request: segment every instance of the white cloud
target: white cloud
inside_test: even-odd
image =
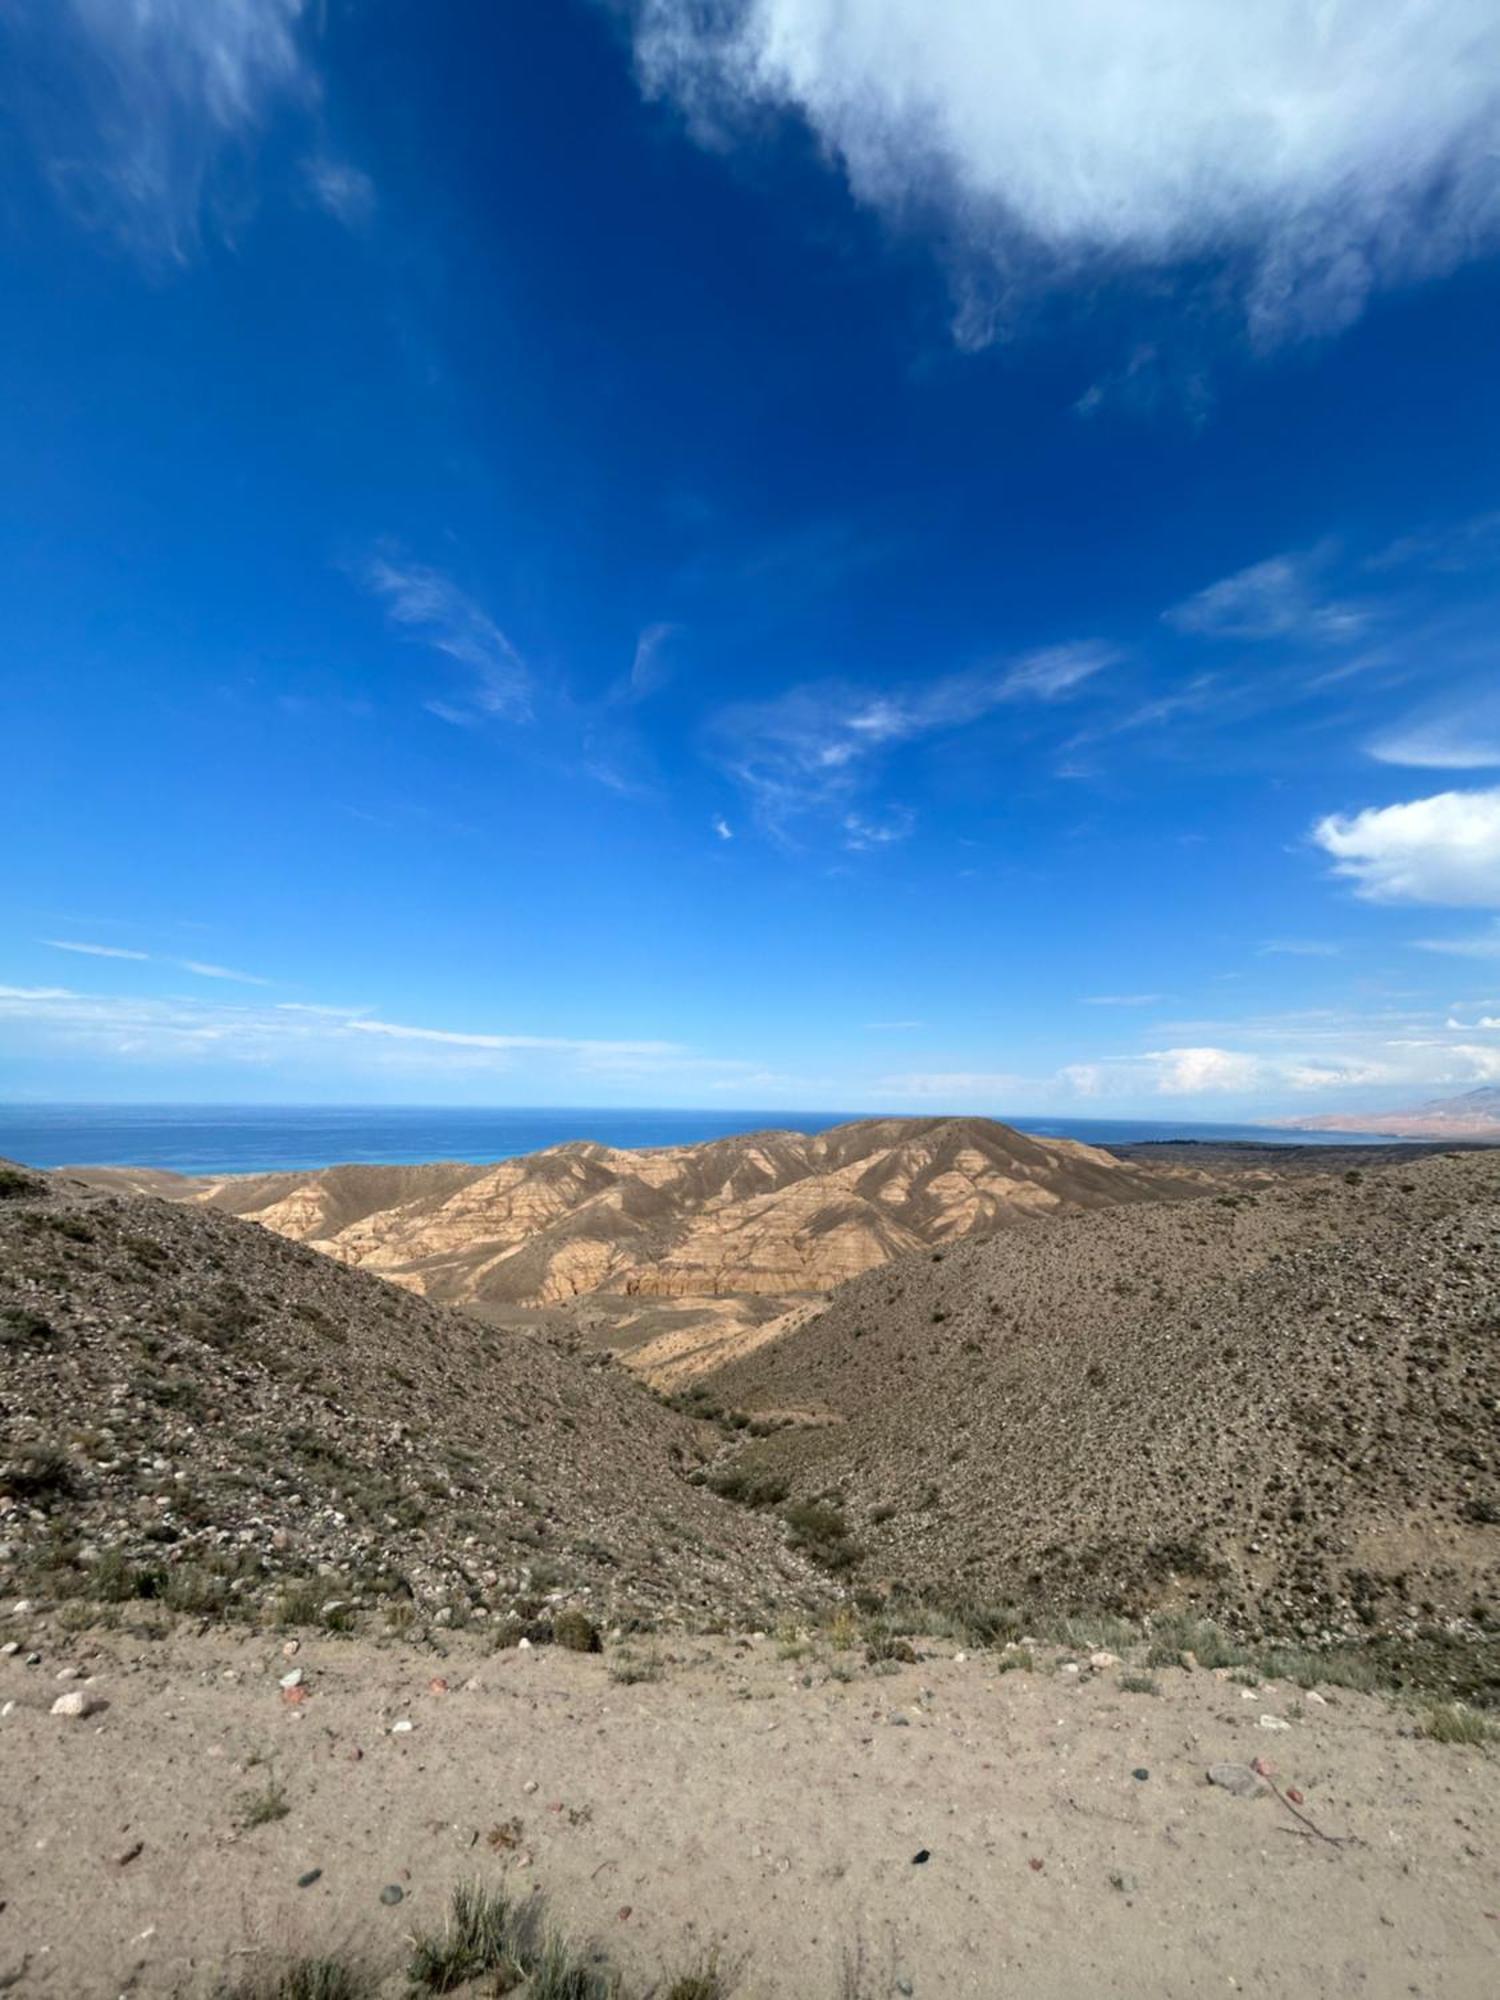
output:
[[[854,797],[884,752],[903,743],[964,727],[1007,705],[1061,702],[1120,658],[1116,649],[1093,639],[1040,649],[1002,665],[939,677],[923,685],[881,693],[837,682],[803,685],[768,703],[735,707],[719,717],[714,731],[726,768],[749,794],[762,825],[781,835],[798,816],[815,811],[836,811],[855,844],[876,845],[875,835],[847,825]]]
[[[732,828],[723,816],[715,816],[711,823],[715,835],[722,841],[732,841],[735,836]]]
[[[144,951],[80,941],[47,939],[41,941],[50,948],[72,953],[109,959],[146,961],[151,956]]]
[[[1257,956],[1270,956],[1281,955],[1297,957],[1324,958],[1339,956],[1342,949],[1340,945],[1329,941],[1310,939],[1280,939],[1267,941],[1258,948]]]
[[[204,978],[258,986],[266,986],[274,983],[265,978],[213,963],[191,960],[173,961],[180,965],[182,969]]]
[[[1155,1088],[1164,1095],[1193,1095],[1212,1092],[1252,1090],[1261,1079],[1262,1065],[1256,1057],[1242,1053],[1213,1047],[1187,1047],[1153,1052],[1144,1059],[1155,1068]]]
[[[0,1000],[21,1003],[43,1003],[74,1000],[80,997],[69,989],[53,987],[25,987],[0,985]]]
[[[1165,621],[1183,632],[1231,639],[1254,640],[1285,639],[1323,643],[1346,643],[1359,636],[1371,620],[1369,606],[1326,598],[1318,586],[1319,571],[1328,557],[1321,551],[1310,554],[1286,553],[1267,558],[1210,585],[1163,614]]]
[[[1470,936],[1441,939],[1437,938],[1416,941],[1416,948],[1427,952],[1479,959],[1500,958],[1500,925],[1495,929]]]
[[[306,0],[42,0],[11,15],[28,44],[21,57],[38,94],[31,116],[53,185],[74,215],[148,257],[182,259],[192,250],[224,160],[251,139],[279,101],[314,102],[317,86],[300,39]]]
[[[1136,1007],[1157,1005],[1169,996],[1157,993],[1085,996],[1081,1004],[1092,1006],[1113,1007]]]
[[[304,162],[304,173],[313,196],[322,208],[345,227],[355,231],[366,228],[373,219],[376,203],[374,184],[368,175],[348,162],[320,154]]]
[[[1500,907],[1500,787],[1482,791],[1442,793],[1428,798],[1321,819],[1313,831],[1313,840],[1334,858],[1337,873],[1354,881],[1357,895],[1376,902],[1412,902],[1458,906]]]
[[[517,649],[477,602],[440,571],[383,554],[373,557],[362,573],[367,586],[384,603],[389,620],[415,638],[468,668],[474,677],[468,702],[463,706],[433,702],[427,705],[445,720],[466,723],[486,717],[525,719],[530,713],[531,677]]]
[[[1500,766],[1500,702],[1491,700],[1453,714],[1411,720],[1390,730],[1368,745],[1368,755],[1380,762],[1393,765],[1442,770],[1473,770]]]
[[[703,140],[724,144],[768,106],[797,110],[843,169],[857,198],[900,220],[933,228],[970,266],[955,332],[973,345],[1004,329],[1029,291],[1075,277],[1199,262],[1226,268],[1253,337],[1262,344],[1346,327],[1375,290],[1439,273],[1487,250],[1500,232],[1496,139],[1500,83],[1500,17],[1491,0],[1146,0],[1101,6],[1100,0],[862,0],[635,0],[637,57],[645,89],[677,98]]]
[[[344,1024],[350,1031],[400,1040],[435,1043],[458,1047],[501,1051],[522,1050],[546,1050],[609,1055],[671,1056],[681,1053],[677,1045],[664,1042],[598,1041],[556,1037],[443,1030],[361,1018],[350,1020]]]
[[[42,941],[51,948],[67,952],[106,959],[166,963],[200,977],[260,986],[273,984],[268,979],[214,963],[195,960],[170,958],[158,960],[155,955],[142,950],[104,945],[89,942],[47,939]]]
[[[846,815],[843,822],[844,846],[852,851],[864,852],[899,843],[909,837],[915,826],[915,816],[908,808],[896,807],[887,812],[883,818],[877,819],[855,812]]]

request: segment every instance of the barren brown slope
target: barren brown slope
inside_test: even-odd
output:
[[[1500,1087],[1484,1086],[1454,1097],[1430,1100],[1420,1105],[1364,1114],[1329,1114],[1289,1121],[1290,1129],[1339,1131],[1362,1130],[1415,1139],[1500,1141]]]
[[[598,1613],[717,1618],[805,1594],[814,1574],[784,1549],[778,1525],[745,1519],[685,1479],[702,1455],[703,1428],[664,1408],[601,1355],[577,1355],[541,1336],[504,1335],[230,1217],[5,1169],[0,1182],[0,1588],[31,1594],[171,1595],[181,1607],[262,1615],[287,1593],[350,1604],[411,1601],[454,1617],[536,1615],[557,1595]]]
[[[788,1430],[749,1448],[733,1476],[741,1488],[830,1501],[848,1520],[847,1536],[825,1521],[830,1554],[858,1545],[857,1579],[929,1588],[936,1577],[973,1592],[1130,1608],[1185,1602],[1274,1629],[1389,1628],[1426,1615],[1500,1614],[1500,1155],[1479,1153],[1194,1201],[1082,1216],[873,1272],[841,1289],[821,1315],[706,1380],[721,1403],[748,1412],[822,1418],[826,1427]]]
[[[176,1198],[230,1210],[438,1300],[465,1303],[551,1305],[594,1292],[661,1298],[817,1292],[909,1251],[1040,1218],[1198,1191],[1203,1179],[1179,1167],[1143,1166],[1076,1143],[1037,1139],[981,1119],[863,1120],[816,1135],[769,1131],[687,1147],[624,1152],[582,1141],[488,1167],[336,1168],[317,1173],[155,1184]]]

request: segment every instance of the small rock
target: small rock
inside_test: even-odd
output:
[[[7,1700],[0,1708],[0,1718],[4,1718],[9,1716],[15,1712],[16,1704],[14,1700]]]
[[[896,1978],[895,1987],[897,1993],[910,1999],[915,1990],[912,1980],[904,1976]]]
[[[405,1734],[413,1732],[415,1725],[409,1718],[401,1718],[392,1723],[390,1730],[390,1734]]]
[[[315,1867],[306,1871],[297,1878],[297,1887],[306,1888],[311,1886],[321,1879],[323,1871],[320,1867]]]
[[[435,1676],[429,1682],[429,1692],[437,1697],[449,1693],[449,1684],[446,1679],[440,1676]]]
[[[102,1710],[105,1705],[100,1699],[85,1689],[76,1689],[58,1697],[52,1704],[51,1713],[56,1716],[75,1719],[87,1718]]]
[[[16,1601],[12,1608],[14,1616],[26,1616],[32,1614],[36,1608],[35,1601],[23,1598]]]
[[[141,1855],[144,1848],[143,1840],[138,1840],[116,1857],[116,1865],[122,1867],[128,1865]]]
[[[55,1677],[58,1681],[72,1681],[84,1678],[83,1670],[74,1664],[63,1668],[58,1671]]]
[[[289,1659],[295,1657],[300,1650],[300,1639],[292,1638],[284,1642],[281,1649],[283,1656]]]
[[[1028,1867],[1033,1872],[1043,1872],[1045,1865],[1044,1859],[1040,1857],[1031,1857],[1028,1861]]]
[[[1104,1671],[1120,1665],[1120,1658],[1111,1651],[1101,1649],[1090,1655],[1090,1666],[1097,1671]]]
[[[1304,1698],[1307,1703],[1321,1707],[1328,1706],[1327,1698],[1315,1691],[1309,1690],[1304,1693]]]
[[[1234,1763],[1223,1763],[1208,1767],[1207,1778],[1209,1783],[1228,1792],[1234,1797],[1245,1798],[1256,1796],[1261,1790],[1261,1781],[1248,1766]]]
[[[10,1639],[0,1646],[0,1657],[12,1657],[20,1651],[20,1642]]]
[[[1145,1767],[1136,1767],[1133,1771],[1132,1775],[1135,1780],[1141,1782],[1146,1782],[1149,1778],[1149,1770]]]
[[[1123,1871],[1115,1870],[1110,1872],[1108,1879],[1111,1887],[1127,1896],[1135,1894],[1138,1886],[1137,1880],[1133,1875]]]
[[[517,1642],[517,1650],[532,1650],[532,1643],[528,1638],[523,1636]]]
[[[912,1865],[925,1865],[931,1858],[930,1850],[922,1847],[912,1856]]]
[[[1276,1715],[1267,1712],[1261,1714],[1258,1719],[1259,1727],[1269,1731],[1288,1731],[1291,1727],[1290,1722]]]
[[[529,1795],[535,1794],[539,1790],[538,1782],[534,1780],[527,1780],[523,1786],[523,1791]]]
[[[617,1920],[623,1922],[628,1921],[632,1914],[632,1906],[627,1904],[619,1907],[617,1911]]]
[[[1292,1803],[1299,1806],[1305,1802],[1305,1797],[1301,1790],[1295,1787],[1287,1787],[1286,1798]]]
[[[1058,1670],[1061,1675],[1071,1677],[1080,1676],[1081,1670],[1079,1663],[1069,1661],[1062,1664]]]
[[[281,1676],[279,1683],[282,1689],[288,1690],[302,1686],[305,1677],[303,1668],[298,1667]]]
[[[393,1907],[401,1903],[404,1898],[404,1891],[398,1884],[387,1884],[380,1892],[379,1900],[384,1905]]]

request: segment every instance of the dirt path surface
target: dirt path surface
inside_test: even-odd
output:
[[[381,1991],[400,1994],[407,1937],[440,1921],[451,1886],[465,1875],[545,1894],[551,1913],[648,1994],[717,1943],[743,2000],[877,2000],[877,1996],[1182,1996],[1489,1996],[1500,1960],[1500,1790],[1494,1753],[1418,1738],[1409,1715],[1370,1695],[1242,1684],[1204,1671],[1159,1671],[1156,1694],[1126,1690],[1119,1665],[1091,1668],[1087,1655],[1037,1654],[1038,1669],[1000,1672],[1000,1656],[939,1649],[883,1675],[846,1653],[789,1659],[774,1639],[631,1642],[656,1678],[622,1685],[618,1647],[603,1659],[541,1648],[485,1653],[463,1633],[432,1646],[310,1637],[290,1656],[277,1636],[57,1637],[9,1618],[22,1649],[0,1663],[0,1991],[29,1996],[203,1995],[275,1953],[348,1951],[389,1974]],[[1265,1784],[1245,1798],[1207,1783],[1208,1766],[1262,1759],[1337,1847],[1315,1836]],[[108,1705],[79,1720],[49,1713],[68,1691]],[[248,1827],[249,1803],[284,1789],[284,1814]]]

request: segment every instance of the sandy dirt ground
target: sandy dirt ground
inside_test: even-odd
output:
[[[1410,1715],[1377,1698],[1329,1688],[1322,1702],[1284,1684],[1252,1690],[1201,1670],[1158,1672],[1159,1695],[1125,1691],[1119,1667],[1056,1671],[1068,1654],[1038,1654],[1043,1671],[999,1672],[997,1656],[940,1649],[884,1675],[847,1653],[788,1659],[776,1639],[634,1642],[660,1676],[631,1686],[612,1678],[610,1660],[541,1648],[487,1653],[458,1633],[441,1647],[317,1636],[286,1656],[279,1636],[56,1637],[6,1621],[23,1649],[0,1664],[0,1992],[79,1999],[200,1994],[282,1952],[348,1950],[382,1970],[396,1995],[408,1935],[440,1920],[451,1885],[465,1875],[544,1895],[551,1913],[647,1994],[717,1944],[744,2000],[997,1996],[1421,1996],[1476,2000],[1500,1989],[1500,1759],[1416,1737]],[[1260,1758],[1315,1825],[1348,1845],[1318,1839],[1269,1788],[1242,1799],[1206,1782],[1209,1765]],[[247,1802],[284,1786],[285,1816],[247,1829]],[[49,1713],[69,1690],[108,1704],[81,1721]],[[304,1686],[288,1700],[280,1677],[300,1667]]]

